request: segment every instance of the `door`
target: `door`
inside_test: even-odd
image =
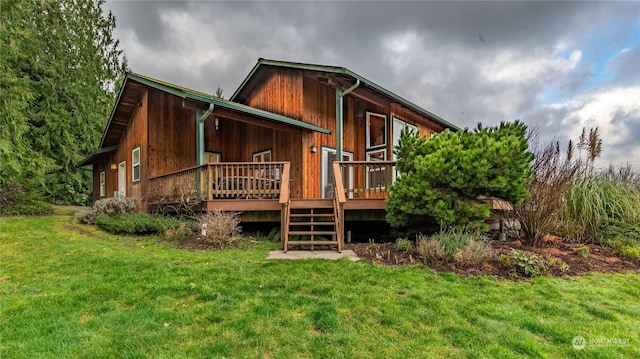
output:
[[[334,198],[334,190],[333,163],[336,159],[336,149],[323,147],[322,149],[321,168],[321,190],[322,198],[329,199]],[[353,181],[352,170],[350,170],[343,174],[343,182],[349,188],[353,188]],[[343,152],[343,161],[353,161],[353,153]],[[353,197],[353,193],[349,192],[347,197],[351,198]]]
[[[124,161],[119,164],[118,169],[118,190],[116,193],[116,197],[121,197],[119,196],[125,197],[126,195],[126,161]]]

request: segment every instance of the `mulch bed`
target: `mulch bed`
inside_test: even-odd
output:
[[[558,277],[568,275],[573,276],[595,271],[604,273],[619,272],[629,272],[640,273],[640,261],[616,256],[610,248],[597,245],[587,245],[588,252],[577,249],[584,246],[579,246],[557,241],[548,242],[542,247],[536,248],[523,244],[518,240],[502,242],[494,241],[489,242],[497,255],[508,254],[512,248],[525,252],[542,256],[547,261],[557,261],[549,270],[547,275]],[[346,249],[351,249],[363,260],[384,265],[409,265],[421,263],[421,259],[415,248],[408,251],[395,251],[396,243],[360,243],[349,245]],[[446,272],[453,272],[464,275],[489,275],[504,278],[512,278],[508,270],[503,267],[497,259],[493,259],[475,266],[462,266],[456,263],[429,263],[428,266],[434,270]],[[563,271],[560,268],[562,263],[566,263],[569,268]]]

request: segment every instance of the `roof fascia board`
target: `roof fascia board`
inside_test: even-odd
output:
[[[105,148],[100,148],[95,151],[83,160],[77,167],[83,167],[89,165],[97,155],[98,155],[110,152],[117,150],[118,146],[116,145],[112,145],[114,146],[103,147]]]
[[[122,95],[124,91],[129,78],[131,74],[127,72],[124,79],[120,89],[119,93],[112,109],[111,114],[109,118],[109,120],[103,132],[103,135],[98,148],[102,147],[106,138],[107,133],[110,126],[118,105],[120,101]]]

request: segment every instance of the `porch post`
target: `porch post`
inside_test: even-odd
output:
[[[336,161],[342,161],[343,139],[343,93],[339,84],[336,87],[336,148]]]
[[[204,137],[205,127],[204,120],[211,114],[214,108],[214,104],[210,102],[209,107],[206,111],[196,108],[195,118],[196,124],[196,158],[197,166],[199,166],[196,171],[196,193],[198,200],[201,199],[202,188],[202,171],[201,167],[204,163],[205,135]]]
[[[350,93],[360,85],[360,79],[356,79],[356,83],[352,86],[343,92],[339,84],[336,85],[336,161],[342,161],[343,159],[342,155],[343,149],[343,115],[344,117],[343,102],[344,97]]]
[[[197,108],[196,113],[196,161],[198,166],[204,164],[204,120],[202,117],[203,111]]]
[[[204,120],[201,118],[203,111],[199,109],[196,109],[195,117],[196,125],[196,162],[197,166],[201,166],[204,162]],[[197,200],[201,200],[202,172],[201,167],[196,168],[196,194]]]

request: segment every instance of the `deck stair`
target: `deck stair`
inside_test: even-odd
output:
[[[338,219],[333,199],[291,199],[288,208],[288,226],[283,233],[284,237],[283,248],[285,252],[291,247],[300,247],[313,250],[320,246],[336,246],[339,252],[340,250],[337,228],[339,228]]]

